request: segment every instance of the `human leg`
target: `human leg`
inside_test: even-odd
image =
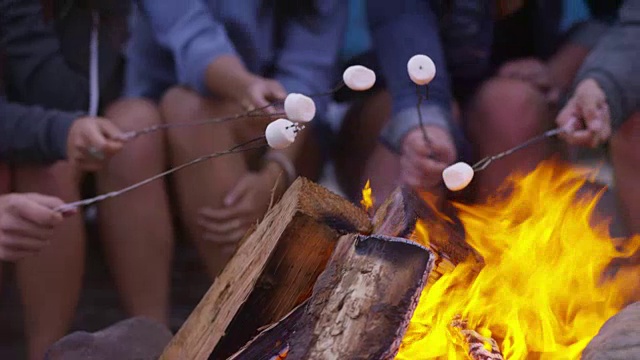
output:
[[[173,228],[165,180],[161,179],[118,197],[102,202],[99,206],[100,230],[111,271],[127,312],[132,316],[146,316],[163,323],[167,322],[169,302],[170,274],[173,252]],[[126,144],[122,151],[112,158],[105,169],[98,173],[97,181],[99,192],[104,193],[123,188],[164,171],[166,164],[166,140],[164,132],[156,132],[133,140]],[[162,123],[158,108],[153,103],[140,99],[119,100],[107,109],[105,116],[117,125],[124,132]]]
[[[85,235],[81,216],[77,215],[68,219],[56,229],[50,245],[37,255],[24,259],[16,264],[17,279],[25,314],[25,330],[27,339],[29,359],[42,359],[48,346],[66,334],[74,315],[81,288],[84,264]],[[78,182],[79,174],[69,163],[60,162],[48,167],[34,166],[16,168],[15,174],[15,190],[19,192],[36,192],[58,197],[66,201],[79,200]]]

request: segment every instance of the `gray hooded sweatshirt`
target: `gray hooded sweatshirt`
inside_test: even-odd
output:
[[[602,37],[581,68],[574,84],[589,78],[596,80],[605,92],[610,110],[613,128],[617,129],[640,105],[640,0],[626,0],[620,10],[619,21]]]

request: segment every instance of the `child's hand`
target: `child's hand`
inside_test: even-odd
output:
[[[248,82],[240,85],[234,92],[234,97],[236,100],[245,110],[250,111],[259,108],[263,108],[273,102],[285,99],[287,95],[286,91],[278,81],[261,77],[254,77]],[[276,111],[275,107],[272,107],[264,109],[265,112],[272,113]]]
[[[67,158],[81,169],[87,171],[95,171],[100,169],[104,165],[105,161],[119,151],[124,144],[122,137],[122,132],[108,120],[100,117],[83,117],[76,120],[72,125],[68,135],[67,146]]]
[[[64,204],[61,199],[37,194],[10,194],[0,196],[0,260],[7,261],[16,261],[30,255],[36,254],[48,245],[54,228],[63,221],[63,215],[53,209]]]

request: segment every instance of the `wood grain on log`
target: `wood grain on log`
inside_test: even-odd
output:
[[[268,212],[264,219],[251,234],[244,239],[233,257],[167,347],[161,358],[167,360],[187,359],[194,360],[207,359],[226,331],[228,342],[220,349],[219,356],[226,357],[228,351],[235,351],[249,340],[259,328],[277,321],[310,296],[315,280],[324,269],[340,235],[346,233],[370,233],[370,221],[365,213],[340,197],[305,179],[298,179],[288,190],[278,204]]]
[[[393,359],[398,349],[433,264],[433,256],[429,250],[408,240],[381,236],[347,235],[342,237],[326,269],[317,281],[313,294],[306,304],[272,327],[266,330],[232,358],[237,360],[252,359],[269,359],[278,348],[273,348],[273,343],[286,344],[288,351],[288,360],[309,359]]]

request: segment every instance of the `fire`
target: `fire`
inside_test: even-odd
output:
[[[362,191],[362,197],[361,204],[366,212],[368,212],[373,208],[375,200],[372,194],[372,189],[370,185],[370,180],[367,180],[365,186]]]
[[[509,196],[495,197],[485,204],[470,206],[455,203],[466,232],[467,241],[484,259],[485,265],[480,269],[470,260],[459,265],[424,291],[396,359],[408,360],[431,359],[468,359],[467,352],[451,324],[457,316],[468,322],[468,327],[484,337],[496,339],[505,359],[579,359],[581,352],[606,321],[623,307],[630,298],[630,284],[636,284],[640,272],[634,269],[619,274],[614,278],[602,282],[601,274],[613,258],[628,256],[640,247],[640,235],[627,242],[623,253],[615,248],[623,242],[609,237],[608,221],[600,220],[594,225],[593,210],[601,194],[579,195],[578,190],[585,183],[588,173],[549,161],[542,164],[529,175],[511,178],[501,193],[509,192]],[[428,244],[428,231],[422,223],[415,234],[423,243]],[[485,342],[485,348],[490,349],[491,345]]]

